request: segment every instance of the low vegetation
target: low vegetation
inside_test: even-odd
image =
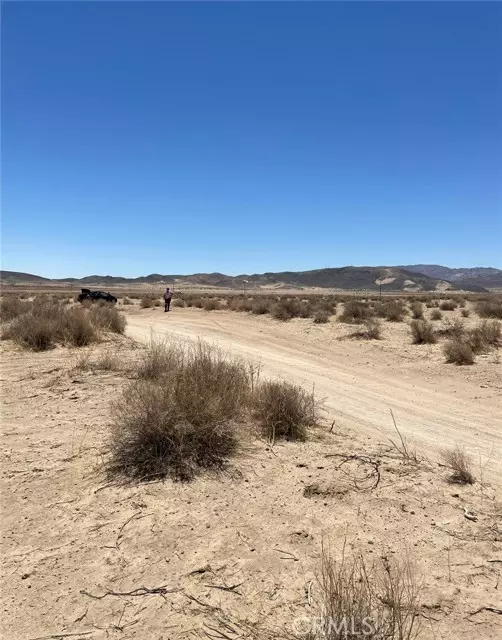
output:
[[[480,301],[475,305],[475,309],[478,315],[482,318],[487,318],[502,319],[502,300],[499,298],[494,298],[492,299]]]
[[[315,604],[319,614],[308,636],[309,640],[338,640],[363,637],[393,640],[411,640],[418,637],[420,630],[420,601],[422,586],[414,567],[409,560],[399,561],[392,557],[382,556],[381,558],[368,560],[361,554],[351,557],[346,555],[345,548],[340,560],[336,560],[327,550],[323,548],[320,576],[318,580],[320,595]]]
[[[433,344],[437,342],[437,338],[433,327],[431,323],[424,319],[418,319],[412,321],[410,327],[412,338],[413,344]]]
[[[126,320],[114,307],[102,305],[84,305],[76,307],[69,307],[58,302],[51,301],[44,298],[41,302],[23,303],[23,307],[19,307],[20,312],[3,327],[2,338],[12,340],[22,347],[37,351],[47,350],[58,344],[77,347],[85,346],[100,339],[104,332],[124,333]]]
[[[446,358],[446,363],[453,363],[459,365],[472,365],[474,362],[474,354],[472,348],[469,343],[462,338],[454,338],[446,342],[443,347],[443,351]]]
[[[319,406],[313,393],[307,393],[303,388],[284,381],[270,381],[261,383],[258,387],[253,399],[253,416],[260,427],[263,434],[273,443],[277,439],[298,440],[302,441],[306,439],[308,428],[315,425],[319,418]]]
[[[452,472],[450,479],[451,482],[459,484],[473,484],[475,480],[471,467],[472,465],[470,457],[466,454],[464,450],[457,446],[453,449],[447,449],[441,452],[441,456],[445,464]]]
[[[254,423],[270,438],[305,439],[307,428],[315,423],[320,408],[317,400],[301,388],[284,382],[257,382],[251,368],[243,362],[230,359],[218,350],[202,342],[181,344],[153,343],[138,363],[136,371],[137,378],[126,390],[115,406],[108,469],[110,476],[131,480],[145,480],[168,476],[180,480],[190,480],[198,471],[209,468],[221,469],[238,447],[239,441]]]

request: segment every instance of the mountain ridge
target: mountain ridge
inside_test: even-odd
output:
[[[454,290],[485,291],[484,282],[494,283],[492,287],[502,286],[502,270],[488,267],[453,269],[439,265],[410,265],[404,266],[355,267],[350,266],[301,271],[266,272],[259,274],[244,274],[232,276],[217,272],[211,273],[197,273],[189,275],[177,274],[151,274],[134,278],[105,275],[92,275],[81,278],[62,278],[52,279],[32,274],[2,270],[0,274],[0,281],[4,284],[74,284],[102,286],[145,284],[172,284],[177,286],[190,285],[210,286],[241,289],[252,288],[278,289],[291,287],[300,289],[307,288],[329,288],[347,290],[378,290],[381,285],[382,290],[393,291],[429,291]],[[429,275],[433,273],[450,275],[451,279]],[[430,273],[422,273],[418,268],[423,268]]]

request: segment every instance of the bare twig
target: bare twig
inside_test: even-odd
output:
[[[83,631],[81,632],[75,632],[67,633],[63,632],[50,635],[35,637],[37,638],[31,638],[28,640],[50,640],[62,638],[67,637],[73,637],[77,636],[90,635],[94,633],[94,631]]]
[[[491,612],[500,615],[502,615],[502,609],[489,606],[484,606],[482,607],[481,607],[475,611],[470,613],[467,617],[470,617],[482,612],[485,611]]]
[[[363,477],[359,478],[353,477],[352,479],[356,489],[362,489],[371,490],[376,489],[380,481],[380,476],[379,461],[372,460],[369,456],[359,455],[329,454],[324,457],[338,457],[342,458],[342,462],[338,465],[337,469],[339,469],[345,464],[350,461],[357,461],[360,467],[361,466],[365,465],[370,467],[371,469],[365,473]],[[368,481],[368,480],[372,480],[372,484],[368,487],[359,485]]]
[[[133,597],[157,594],[162,596],[171,593],[178,592],[181,590],[177,588],[167,590],[165,584],[164,586],[152,588],[140,587],[127,592],[119,592],[108,590],[103,595],[95,595],[90,593],[85,590],[81,590],[80,593],[97,600],[102,599],[108,596],[126,597],[131,596]]]
[[[228,586],[224,585],[214,585],[212,584],[204,585],[213,588],[231,592],[236,594],[239,595],[243,595],[239,592],[235,590],[244,583],[243,582]]]

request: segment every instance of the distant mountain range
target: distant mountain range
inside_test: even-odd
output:
[[[381,285],[383,291],[430,291],[453,290],[482,291],[489,289],[502,288],[502,270],[488,267],[453,269],[437,265],[410,265],[393,267],[354,267],[330,268],[296,272],[270,272],[261,274],[230,276],[219,273],[204,273],[188,275],[174,274],[166,275],[156,274],[135,278],[93,275],[81,278],[50,279],[31,274],[7,271],[0,271],[0,281],[4,284],[63,284],[104,286],[108,287],[113,285],[170,284],[177,286],[192,285],[232,288],[238,289],[251,288],[279,289],[284,288],[330,288],[346,290],[378,290]]]

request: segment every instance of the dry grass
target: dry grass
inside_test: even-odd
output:
[[[115,404],[108,470],[110,476],[133,480],[145,480],[168,476],[181,480],[189,480],[201,469],[222,467],[229,456],[238,448],[238,423],[248,402],[250,388],[247,367],[242,363],[229,360],[219,351],[200,342],[169,348],[158,346],[153,351],[155,363],[150,366],[141,365],[142,377],[126,389],[120,401]],[[159,369],[159,359],[169,363],[170,367]],[[150,377],[144,376],[145,370],[150,370]],[[156,376],[152,376],[151,371],[157,371]]]
[[[452,472],[450,479],[451,482],[462,484],[473,484],[475,479],[471,469],[471,459],[465,452],[457,446],[453,449],[446,449],[441,452],[441,457],[447,466]]]
[[[264,435],[273,443],[277,439],[297,440],[304,441],[307,436],[308,428],[318,423],[321,409],[320,404],[312,393],[306,392],[302,387],[283,381],[267,381],[258,385],[253,402],[254,406],[253,415]]]
[[[126,320],[124,315],[118,312],[116,308],[104,302],[103,304],[93,305],[89,312],[91,323],[97,328],[119,334],[123,334],[126,326]]]
[[[421,581],[417,578],[414,566],[407,559],[400,561],[384,556],[377,559],[367,560],[362,554],[347,558],[345,547],[340,560],[336,560],[323,548],[321,563],[321,571],[318,583],[320,595],[316,600],[317,615],[310,631],[306,637],[310,640],[343,640],[367,637],[377,640],[412,640],[420,634],[420,613]]]
[[[431,323],[426,320],[422,319],[418,319],[416,320],[412,320],[410,327],[412,338],[413,344],[434,344],[438,341],[433,327]]]
[[[474,362],[474,354],[472,348],[468,342],[461,338],[454,338],[446,342],[443,347],[443,351],[446,358],[446,363],[453,363],[459,365],[472,365]]]
[[[3,296],[0,300],[0,317],[3,322],[7,322],[29,311],[32,307],[32,303],[21,299],[17,296]]]
[[[219,310],[221,309],[221,305],[219,300],[215,298],[207,298],[203,300],[203,306],[202,308],[207,311]]]
[[[119,371],[123,370],[123,365],[121,355],[110,349],[106,349],[103,351],[98,353],[97,357],[93,358],[92,359],[91,354],[87,353],[80,354],[77,358],[74,367],[75,370],[88,371]]]

